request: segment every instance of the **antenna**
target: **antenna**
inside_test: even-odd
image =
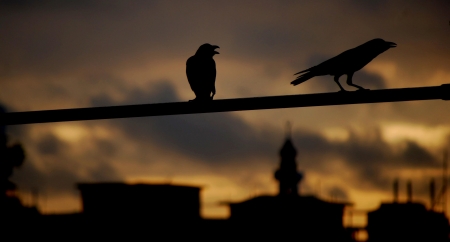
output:
[[[435,181],[433,177],[430,181],[429,189],[430,195],[429,193],[430,197],[430,210],[434,211],[435,201],[436,203],[435,198]]]
[[[322,181],[318,180],[317,189],[317,197],[320,198],[321,194],[321,182]]]
[[[442,188],[439,193],[438,196],[439,197],[435,200],[435,204],[437,203],[442,204],[442,211],[445,215],[446,214],[447,206],[447,185],[448,181],[447,176],[447,162],[448,164],[447,155],[448,157],[447,152],[448,151],[444,150],[443,164],[442,183]]]
[[[398,178],[396,178],[393,183],[393,201],[394,203],[398,203],[398,192],[399,186],[398,188],[399,182]]]
[[[412,202],[412,195],[413,197],[412,188],[412,182],[410,179],[407,183],[407,202],[410,203]]]
[[[443,182],[442,187],[442,209],[444,214],[446,214],[447,206],[447,182],[448,184],[447,177],[447,156],[448,158],[447,150],[444,151],[443,169],[443,173],[442,182]]]
[[[286,124],[286,136],[287,138],[291,138],[291,134],[292,126],[290,121],[287,121]]]

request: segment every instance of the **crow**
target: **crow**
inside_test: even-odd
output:
[[[214,50],[220,47],[206,43],[199,47],[195,54],[188,59],[186,63],[186,72],[187,78],[191,88],[195,94],[196,98],[190,101],[211,101],[216,93],[215,85],[216,73],[216,66],[213,56],[220,53]]]
[[[350,49],[318,65],[294,74],[295,75],[302,74],[290,83],[295,86],[308,80],[316,76],[329,75],[334,76],[334,80],[340,88],[340,91],[346,91],[339,82],[340,76],[347,75],[347,84],[356,87],[360,90],[366,90],[362,87],[352,83],[352,77],[354,73],[362,68],[380,54],[391,48],[397,47],[395,43],[382,40],[384,39],[376,38],[352,49]]]

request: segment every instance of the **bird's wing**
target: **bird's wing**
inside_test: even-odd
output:
[[[216,67],[214,59],[210,58],[212,59],[205,60],[205,68],[204,75],[205,81],[207,81],[210,86],[214,86],[216,77]]]
[[[200,79],[201,67],[198,62],[197,58],[194,56],[193,56],[189,58],[186,63],[186,72],[187,78],[191,88],[195,93],[200,83],[199,82]]]
[[[186,64],[186,74],[190,85],[192,89],[196,95],[206,96],[215,91],[214,87],[215,85],[216,73],[216,67],[214,59],[210,58],[203,58],[196,56],[192,56],[194,57],[189,58]]]
[[[306,81],[316,76],[329,75],[334,74],[336,69],[336,67],[340,65],[338,60],[336,60],[336,56],[317,65],[297,73],[293,75],[295,75],[302,74],[293,81],[290,84],[297,85]]]
[[[331,59],[333,64],[331,70],[332,74],[348,74],[357,71],[363,67],[368,63],[374,58],[370,53],[370,47],[369,49],[365,46],[359,46],[345,51],[335,57]]]

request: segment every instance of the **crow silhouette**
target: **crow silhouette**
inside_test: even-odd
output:
[[[200,46],[194,55],[189,58],[186,63],[186,72],[187,78],[191,88],[195,94],[196,98],[190,101],[207,101],[212,100],[216,92],[215,86],[216,72],[216,66],[213,56],[220,53],[214,50],[220,47],[219,46],[213,45],[207,43]]]
[[[346,91],[339,82],[340,76],[347,75],[347,84],[356,87],[360,90],[365,90],[364,88],[352,83],[352,77],[354,73],[362,68],[380,54],[391,48],[397,47],[395,43],[385,41],[382,39],[378,38],[369,41],[357,47],[348,50],[318,65],[294,74],[295,75],[302,74],[290,83],[295,86],[308,80],[316,76],[329,75],[334,76],[334,80],[342,91]]]

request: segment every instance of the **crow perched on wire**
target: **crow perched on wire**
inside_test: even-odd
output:
[[[190,101],[208,101],[212,100],[216,92],[215,86],[216,70],[216,66],[213,56],[220,53],[214,50],[220,47],[219,46],[213,45],[207,43],[200,46],[194,55],[189,58],[186,63],[186,72],[187,78],[191,88],[195,94],[196,98]]]
[[[294,74],[295,75],[302,74],[290,83],[295,86],[306,81],[315,76],[329,75],[334,76],[334,80],[342,91],[347,91],[340,85],[339,80],[340,76],[347,75],[347,84],[356,87],[360,90],[365,90],[364,88],[352,83],[352,77],[354,73],[362,68],[380,54],[391,48],[397,47],[395,43],[385,41],[382,39],[378,38],[369,41],[357,47],[348,50],[318,65]]]

